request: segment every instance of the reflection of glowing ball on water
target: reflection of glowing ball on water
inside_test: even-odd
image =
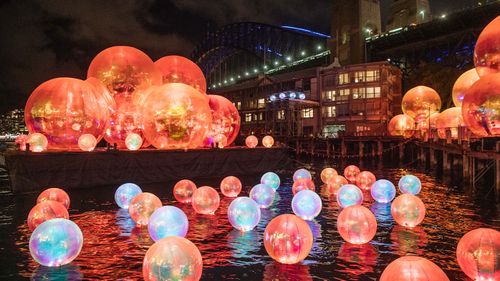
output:
[[[258,142],[258,141],[257,137],[256,137],[252,135],[251,135],[247,137],[246,136],[245,143],[248,148],[255,148],[257,146]]]
[[[128,209],[131,201],[134,197],[138,195],[142,192],[141,188],[137,185],[132,183],[125,183],[118,187],[118,188],[115,193],[114,197],[115,201],[119,207],[124,209]]]
[[[143,139],[142,138],[139,134],[135,133],[129,133],[126,138],[125,140],[125,144],[128,150],[135,151],[140,149],[143,143]]]
[[[361,190],[356,186],[352,184],[346,184],[341,187],[338,192],[336,196],[337,196],[337,203],[338,203],[340,207],[345,208],[349,206],[356,205],[360,205],[363,201],[363,194]]]
[[[416,256],[403,256],[391,262],[384,270],[380,278],[380,281],[404,281],[408,280],[435,281],[450,281],[441,268],[432,262],[424,258]]]
[[[356,185],[360,188],[364,190],[370,190],[370,189],[372,185],[376,180],[376,178],[374,174],[368,171],[361,171],[356,177]]]
[[[273,146],[274,144],[274,140],[272,136],[266,136],[262,139],[262,143],[264,147],[269,148]]]
[[[227,197],[237,197],[241,191],[242,187],[241,181],[236,177],[232,176],[228,176],[223,179],[220,184],[220,188],[223,195]]]
[[[192,199],[192,196],[194,192],[197,188],[194,182],[191,181],[186,179],[184,179],[179,181],[174,185],[173,192],[175,199],[181,203],[191,203]]]
[[[318,216],[321,211],[322,207],[322,201],[318,194],[313,191],[309,190],[302,190],[294,195],[291,204],[294,214],[305,220],[313,220],[317,216]]]
[[[78,144],[79,148],[83,151],[93,151],[95,147],[97,144],[97,139],[91,134],[83,134],[79,137],[78,142]]]
[[[422,222],[425,216],[425,206],[421,199],[416,196],[409,194],[402,194],[395,199],[392,203],[391,208],[391,212],[392,216],[396,222],[400,225],[407,227],[414,227]]]
[[[67,193],[63,190],[59,188],[49,188],[45,190],[38,196],[37,200],[37,204],[41,202],[48,201],[56,201],[60,203],[67,209],[69,209],[70,203],[70,198]]]
[[[47,150],[48,144],[48,140],[46,136],[40,133],[33,133],[28,136],[28,138],[27,142],[29,145],[29,150],[32,152],[42,152],[46,150]]]
[[[164,206],[155,210],[149,219],[148,228],[149,234],[152,240],[156,241],[169,236],[178,236],[185,237],[187,233],[189,224],[188,219],[184,212],[180,209],[176,207],[172,206]]]
[[[280,180],[279,176],[275,173],[271,172],[266,172],[261,178],[261,184],[265,184],[270,186],[271,187],[275,190],[276,190],[279,188],[280,184]]]
[[[353,165],[348,165],[344,170],[344,177],[351,183],[355,183],[357,175],[361,172],[359,168],[357,166]]]
[[[372,240],[376,233],[377,229],[377,224],[376,219],[373,213],[367,208],[363,206],[359,205],[353,205],[343,209],[340,213],[337,218],[337,229],[341,237],[346,241],[353,244],[364,244]]]
[[[29,228],[32,232],[38,225],[48,220],[56,218],[60,218],[69,219],[69,214],[66,208],[60,203],[56,201],[43,201],[34,206],[30,211],[28,215],[27,222]]]
[[[393,183],[389,181],[384,179],[380,179],[375,182],[371,187],[371,195],[373,199],[379,203],[387,203],[391,202],[394,198],[396,194],[396,190],[394,185]]]
[[[214,188],[207,186],[203,186],[193,191],[192,199],[191,203],[195,211],[200,214],[213,215],[219,207],[220,201],[220,197],[218,193]]]
[[[327,184],[329,179],[331,179],[333,176],[338,175],[337,171],[335,169],[331,168],[326,168],[324,169],[323,169],[320,175],[321,179],[324,184]]]
[[[337,194],[339,189],[344,185],[348,184],[348,180],[344,177],[340,175],[335,175],[337,176],[334,176],[328,180],[327,185],[328,190],[331,195],[335,195]]]
[[[228,219],[231,225],[235,228],[241,231],[247,231],[251,230],[259,223],[261,216],[261,212],[260,207],[255,201],[248,197],[238,197],[231,202],[229,206],[227,211]]]
[[[263,184],[258,184],[253,187],[250,191],[249,197],[255,201],[260,207],[261,208],[265,208],[269,207],[273,203],[275,195],[275,190],[271,187],[267,185]]]
[[[131,201],[128,209],[130,216],[134,221],[138,227],[140,227],[148,225],[150,216],[154,213],[154,211],[162,206],[161,200],[155,195],[147,192],[143,192],[134,197]]]
[[[292,186],[292,191],[294,195],[303,190],[308,190],[315,191],[315,187],[314,183],[311,179],[305,178],[301,178],[294,182]]]
[[[416,195],[420,193],[421,189],[421,183],[419,179],[415,176],[413,175],[405,175],[399,180],[398,184],[399,190],[403,193],[414,195]]]
[[[302,168],[297,170],[296,170],[293,175],[293,180],[294,182],[300,179],[312,179],[312,175],[311,174],[308,170]]]

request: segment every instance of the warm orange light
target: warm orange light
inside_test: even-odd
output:
[[[465,93],[478,79],[479,81],[479,76],[475,68],[473,68],[463,73],[456,81],[454,85],[452,90],[452,94],[453,102],[455,106],[460,107],[462,104]]]
[[[262,143],[264,147],[269,148],[273,146],[274,144],[274,140],[272,136],[266,136],[262,139]]]
[[[500,280],[500,261],[498,258],[500,254],[500,232],[493,229],[485,228],[478,228],[466,233],[458,242],[456,254],[458,263],[463,272],[473,280]]]
[[[256,137],[252,135],[248,136],[245,140],[245,143],[248,148],[255,148],[257,146],[258,142],[258,141],[257,137]]]
[[[486,76],[486,75],[500,72],[500,16],[498,16],[485,27],[479,36],[476,43],[474,51],[474,61],[477,72],[480,77]]]
[[[329,167],[324,169],[323,169],[320,175],[320,177],[323,183],[327,184],[328,182],[333,176],[338,175],[338,172],[334,169]]]
[[[438,133],[439,138],[444,139],[446,138],[446,132],[450,130],[451,138],[456,139],[458,138],[458,133],[459,127],[465,126],[462,115],[462,107],[454,107],[445,110],[440,113],[436,121],[436,126]]]
[[[413,135],[415,126],[415,122],[413,118],[407,115],[403,114],[399,114],[399,115],[394,116],[390,121],[388,125],[388,131],[391,136],[402,136],[405,138],[409,138]]]
[[[233,103],[224,97],[217,95],[208,95],[209,101],[209,106],[211,111],[212,117],[212,121],[211,126],[209,133],[209,137],[215,137],[221,134],[226,137],[226,143],[222,146],[227,146],[232,144],[236,138],[239,132],[240,128],[240,116],[236,108]],[[214,143],[219,143],[214,140]]]
[[[449,281],[449,279],[440,267],[428,260],[424,258],[416,256],[405,256],[397,259],[390,263],[384,270],[380,278],[380,281],[404,281],[408,280],[423,281]]]
[[[169,55],[161,58],[154,63],[157,68],[161,71],[162,75],[162,79],[164,84],[169,83],[181,83],[186,84],[194,88],[201,93],[204,94],[206,93],[206,82],[205,77],[202,71],[195,63],[188,59],[184,57],[175,55]]]
[[[417,122],[419,122],[429,117],[430,115],[439,111],[441,107],[441,99],[438,93],[434,89],[424,86],[417,86],[407,91],[402,100],[402,109],[403,113],[411,117]]]

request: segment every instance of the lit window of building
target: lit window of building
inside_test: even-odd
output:
[[[332,117],[336,117],[336,106],[326,106],[328,107],[324,107],[324,117],[330,118]]]
[[[313,108],[304,108],[306,109],[302,109],[302,118],[313,118],[314,116],[314,112]]]
[[[349,99],[350,91],[350,89],[342,89],[340,90],[339,91],[339,99],[337,100],[344,101],[345,101]]]
[[[238,110],[242,109],[241,108],[241,101],[236,102],[236,105],[235,105]]]
[[[347,73],[342,73],[340,74],[339,75],[339,85],[348,84],[349,82],[349,74]]]
[[[381,89],[380,87],[370,87],[366,88],[366,98],[378,98],[380,97],[380,93]]]
[[[252,114],[250,113],[246,113],[245,116],[245,122],[251,122],[252,120]]]
[[[264,118],[263,119],[264,115],[261,111],[258,116],[259,116],[259,120],[262,121]]]
[[[331,90],[329,91],[325,91],[324,94],[324,100],[327,101],[335,101],[335,94],[336,94],[335,90]]]
[[[379,70],[373,70],[371,71],[366,71],[365,80],[366,82],[370,82],[379,81]]]
[[[359,72],[355,72],[355,80],[353,80],[357,83],[360,82],[364,82],[365,80],[365,71],[357,71]]]
[[[365,98],[366,88],[355,88],[353,89],[352,90],[352,98],[355,99],[363,99]]]
[[[261,108],[265,108],[265,100],[264,98],[260,98],[259,100],[258,98],[258,106],[259,110]]]
[[[280,110],[278,111],[277,112],[277,119],[280,120],[284,120],[285,118],[285,110]]]

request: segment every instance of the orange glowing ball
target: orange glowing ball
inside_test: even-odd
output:
[[[62,218],[69,219],[69,214],[66,208],[60,203],[56,201],[43,201],[34,206],[30,211],[28,217],[27,221],[29,229],[32,231],[39,225],[44,222],[51,219],[58,218]]]
[[[341,211],[337,218],[337,229],[341,237],[346,241],[352,244],[364,244],[372,240],[376,233],[377,229],[377,222],[375,217],[373,213],[367,208],[363,206],[359,205],[353,205],[345,208]]]
[[[28,139],[29,137],[28,135],[20,134],[22,135],[18,135],[15,140],[15,143],[19,149],[19,150],[24,151],[26,151],[26,143],[28,143]]]
[[[78,144],[79,148],[83,151],[89,151],[87,152],[93,151],[95,147],[97,144],[97,139],[91,134],[84,134],[80,136],[78,140]]]
[[[241,191],[242,187],[242,184],[240,180],[236,177],[232,176],[228,176],[223,179],[220,184],[220,188],[223,195],[227,197],[237,197]]]
[[[334,176],[338,175],[338,173],[335,169],[331,168],[327,168],[323,169],[320,175],[320,177],[323,183],[328,184],[328,181]]]
[[[38,196],[37,200],[37,204],[42,202],[49,201],[55,201],[60,203],[67,209],[69,209],[70,203],[70,199],[67,193],[63,190],[59,188],[49,188],[45,190]]]
[[[406,281],[410,280],[415,281],[449,281],[449,279],[440,267],[427,259],[416,256],[403,256],[390,263],[384,270],[379,280],[382,281]]]
[[[186,84],[194,88],[201,93],[206,94],[206,80],[204,75],[202,71],[195,63],[188,59],[184,57],[175,55],[169,55],[161,58],[154,63],[157,68],[162,72],[163,84],[172,83],[181,83]]]
[[[315,187],[314,182],[310,179],[305,178],[301,178],[294,182],[292,187],[292,191],[294,195],[300,191],[304,190],[308,190],[315,191]]]
[[[108,90],[105,85],[103,85],[99,79],[93,77],[89,77],[84,81],[86,82],[93,86],[94,88],[98,93],[101,97],[100,99],[95,102],[97,102],[108,109],[108,111],[111,115],[116,109],[116,103],[115,101]]]
[[[402,103],[402,109],[403,113],[409,116],[418,122],[429,117],[430,115],[439,111],[441,107],[441,99],[438,93],[434,89],[424,86],[418,86],[411,89],[403,96]]]
[[[393,218],[399,225],[412,228],[416,226],[422,222],[425,216],[425,211],[426,209],[424,204],[420,198],[416,196],[409,194],[402,194],[395,198],[391,205],[391,213]]]
[[[462,115],[462,107],[453,107],[447,109],[440,113],[436,121],[436,126],[439,138],[444,139],[446,138],[446,131],[450,131],[451,135],[451,138],[456,139],[458,138],[458,133],[459,127],[465,126]]]
[[[473,68],[463,73],[456,81],[453,87],[452,92],[452,96],[454,105],[458,107],[461,107],[465,93],[478,79],[479,81],[479,76],[475,68]]]
[[[155,210],[162,207],[162,203],[160,199],[155,195],[147,192],[143,192],[135,196],[131,201],[128,209],[130,216],[139,228],[140,227],[148,225],[149,219]]]
[[[474,53],[474,63],[478,74],[481,77],[491,74],[500,72],[500,16],[498,16],[486,26],[480,34],[476,42]]]
[[[330,178],[327,183],[327,188],[329,192],[328,193],[332,195],[336,195],[339,189],[344,185],[349,183],[347,179],[344,177],[340,175],[335,175]]]
[[[209,136],[216,137],[219,135],[225,136],[227,140],[225,146],[232,144],[236,138],[239,132],[240,128],[240,116],[236,108],[233,103],[224,97],[217,95],[208,95],[209,101],[209,106],[211,111],[212,119],[211,128],[209,132]]]
[[[344,176],[349,182],[354,183],[356,182],[356,178],[361,171],[360,170],[357,166],[353,165],[348,165],[344,170]]]
[[[388,125],[388,131],[391,136],[402,136],[405,138],[409,138],[413,135],[415,127],[415,122],[413,118],[407,115],[403,114],[399,114],[399,115],[394,116],[390,121]]]
[[[213,137],[213,141],[216,145],[217,147],[222,149],[222,148],[226,147],[228,143],[227,141],[227,137],[223,134],[219,134]]]
[[[313,239],[313,234],[308,224],[303,220],[297,216],[289,214],[284,214],[276,217],[269,222],[264,231],[264,245],[267,252],[274,260],[284,264],[295,264],[305,259],[308,255],[312,247]]]
[[[213,215],[219,207],[220,203],[220,197],[218,193],[214,188],[207,186],[202,186],[194,191],[192,197],[192,201],[191,203],[196,213],[208,215]]]
[[[479,79],[466,93],[462,105],[462,113],[464,121],[468,128],[475,134],[479,136],[500,136],[500,73],[488,75]]]
[[[273,146],[274,144],[274,138],[271,136],[265,136],[264,138],[263,136],[262,142],[263,146],[267,148],[269,148]]]
[[[364,190],[370,190],[370,189],[372,185],[376,180],[376,178],[374,174],[368,171],[361,171],[356,177],[356,185],[360,188]]]
[[[499,258],[500,252],[500,232],[493,229],[485,228],[478,228],[467,233],[461,238],[458,244],[456,253],[458,263],[463,272],[473,280],[500,280],[500,262]]]
[[[192,196],[194,192],[197,188],[194,182],[191,181],[186,179],[185,179],[178,181],[175,185],[173,189],[173,193],[176,200],[182,203],[191,203],[192,199]]]
[[[197,90],[187,85],[179,83],[170,83],[157,88],[147,97],[144,103],[143,113],[144,117],[144,134],[147,140],[155,147],[159,149],[181,149],[196,148],[202,145],[212,122],[212,115],[209,106],[205,97],[199,94]]]
[[[134,133],[129,133],[126,138],[125,140],[125,144],[128,150],[134,151],[138,150],[142,147],[143,141],[142,137],[138,134]]]
[[[247,137],[246,136],[245,143],[248,148],[254,148],[256,147],[258,143],[258,138],[253,135],[251,135]]]
[[[35,152],[42,152],[46,150],[47,150],[48,144],[48,140],[46,136],[40,133],[31,133],[33,134],[29,134],[27,141],[28,142],[30,151]]]
[[[143,135],[143,116],[141,112],[141,107],[127,99],[117,103],[116,108],[112,113],[107,121],[104,139],[111,145],[117,144],[117,147],[122,149],[127,148],[125,141],[127,136],[132,133],[135,133],[141,136]]]

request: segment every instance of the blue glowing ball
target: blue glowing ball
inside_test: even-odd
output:
[[[271,172],[266,172],[261,178],[261,184],[265,184],[270,186],[271,187],[275,190],[276,190],[279,188],[280,184],[280,180],[279,176],[275,173]]]
[[[260,207],[261,208],[267,208],[273,203],[275,195],[275,190],[271,187],[267,185],[263,184],[258,184],[253,187],[250,192],[249,197],[255,201]]]
[[[126,183],[124,184],[123,184],[116,190],[115,195],[115,201],[120,208],[128,209],[131,201],[134,197],[142,192],[141,188],[137,185],[132,183]]]
[[[255,201],[248,197],[238,197],[232,201],[228,208],[227,212],[229,221],[233,227],[241,231],[248,231],[253,229],[259,222],[261,217],[261,213],[259,205]]]
[[[185,237],[187,233],[189,224],[188,219],[184,212],[180,209],[174,206],[165,206],[155,210],[149,219],[148,228],[149,234],[152,239],[156,241],[169,236],[176,236]]]
[[[309,190],[303,190],[297,193],[296,193],[292,200],[292,209],[295,214],[296,215],[305,220],[312,220],[321,212],[322,206],[322,200],[316,192]]]
[[[306,179],[312,179],[311,173],[308,170],[304,169],[298,169],[293,175],[293,180],[294,182],[298,180],[299,179],[305,178]]]
[[[349,206],[356,205],[361,205],[363,201],[363,194],[361,190],[356,186],[352,184],[346,184],[341,187],[337,193],[337,201],[340,207],[345,208]]]
[[[371,195],[376,202],[381,203],[388,203],[392,201],[395,197],[396,193],[396,191],[395,187],[393,183],[389,181],[384,179],[380,179],[373,183],[371,187]]]
[[[401,192],[404,193],[408,194],[415,195],[419,194],[421,190],[421,182],[416,176],[412,175],[404,175],[399,181],[398,186]]]
[[[75,259],[79,254],[82,248],[83,242],[83,236],[79,227],[73,222],[69,220],[60,218],[56,218],[44,222],[37,227],[33,232],[30,238],[29,245],[30,252],[35,261],[44,266],[53,267],[61,266],[69,263]]]

